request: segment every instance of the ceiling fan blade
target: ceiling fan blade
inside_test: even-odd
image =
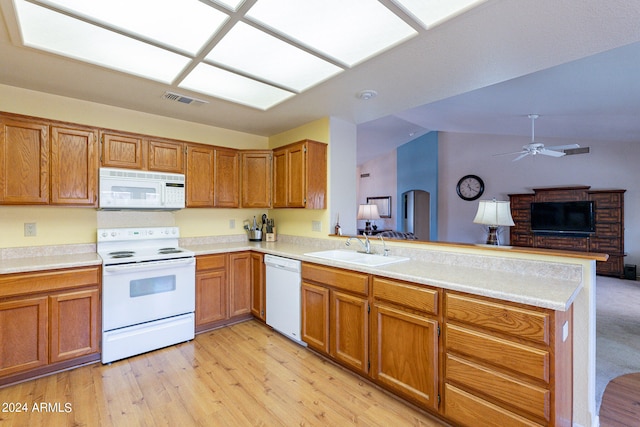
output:
[[[540,154],[555,157],[561,157],[567,155],[564,152],[551,150],[547,148],[543,148],[537,153]]]
[[[555,146],[545,147],[546,149],[551,150],[562,150],[579,148],[581,147],[577,144],[567,144],[569,145],[565,145]]]
[[[523,151],[519,156],[512,160],[514,162],[519,160],[525,157],[531,153],[527,151]]]
[[[501,153],[497,154],[493,154],[493,156],[501,156],[510,155],[519,154],[528,153],[528,151],[524,151],[523,150],[515,152]]]

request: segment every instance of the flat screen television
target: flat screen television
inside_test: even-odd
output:
[[[571,202],[537,202],[531,203],[531,229],[533,233],[540,234],[575,235],[587,235],[595,232],[595,214],[593,201],[573,201]]]

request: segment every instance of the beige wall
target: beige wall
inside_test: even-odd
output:
[[[244,234],[242,220],[262,213],[255,210],[235,209],[187,209],[172,213],[154,213],[132,212],[127,214],[100,212],[90,208],[35,206],[0,206],[0,248],[69,244],[93,243],[96,239],[96,228],[111,224],[119,226],[147,224],[180,226],[183,237],[211,235]],[[0,85],[0,111],[64,121],[181,140],[245,149],[263,149],[269,147],[269,139],[265,137],[109,106],[4,85]],[[37,226],[37,237],[24,237],[24,226],[25,222],[35,222]],[[235,228],[230,228],[230,220],[235,220]]]

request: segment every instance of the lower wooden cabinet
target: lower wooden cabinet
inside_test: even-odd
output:
[[[369,370],[368,331],[369,327],[368,314],[369,276],[365,274],[307,263],[302,264],[302,339],[311,347],[328,355],[345,366],[366,374]]]
[[[263,322],[267,321],[266,320],[266,271],[264,261],[264,255],[260,253],[251,252],[250,256],[251,270],[251,312],[253,316]]]
[[[61,367],[61,363],[84,357],[83,361],[95,360],[99,359],[101,326],[100,295],[100,266],[73,269],[4,275],[0,277],[0,383],[10,382],[15,375],[22,374],[22,378],[27,378],[30,371],[39,374]]]
[[[444,405],[444,416],[462,426],[513,426],[572,426],[572,348],[571,329],[572,311],[558,312],[446,291],[445,310]]]
[[[195,313],[196,333],[223,325],[244,318],[251,318],[251,259],[249,251],[240,253],[204,255],[196,256],[196,309]]]
[[[373,302],[371,318],[372,328],[371,376],[388,388],[410,399],[424,407],[437,410],[439,402],[439,330],[438,309],[440,291],[393,280],[374,277],[372,286]]]

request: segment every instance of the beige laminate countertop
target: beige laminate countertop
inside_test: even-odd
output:
[[[561,311],[566,311],[571,305],[583,286],[582,281],[550,277],[539,277],[508,271],[497,271],[485,268],[413,260],[377,267],[369,267],[335,261],[331,261],[305,255],[307,253],[326,249],[321,247],[279,242],[237,242],[233,243],[219,243],[196,245],[185,245],[186,249],[193,250],[197,255],[201,255],[252,250],[314,263],[347,269],[452,290]],[[0,259],[0,274],[4,274],[101,265],[103,260],[95,253],[75,254],[31,257],[11,259]]]

